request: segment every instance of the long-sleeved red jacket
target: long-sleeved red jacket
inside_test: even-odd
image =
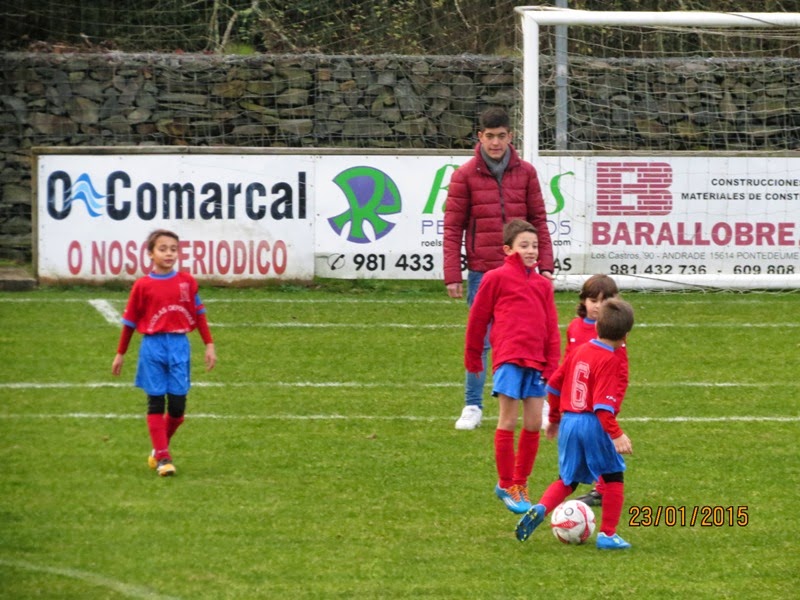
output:
[[[483,369],[481,358],[486,331],[491,323],[490,338],[492,353],[493,372],[502,364],[511,363],[540,370],[546,380],[557,369],[560,356],[560,333],[552,283],[533,269],[526,269],[519,254],[514,253],[507,256],[502,266],[488,272],[484,275],[469,313],[465,349],[465,366],[468,372],[475,373]]]
[[[537,229],[539,252],[539,270],[553,272],[553,251],[546,218],[546,211],[537,172],[531,164],[522,160],[513,146],[509,146],[510,158],[500,186],[484,161],[478,144],[475,149],[475,156],[454,172],[450,180],[445,207],[443,244],[445,284],[462,282],[461,257],[462,241],[465,245],[468,270],[486,272],[503,264],[503,225],[516,217],[527,221]]]

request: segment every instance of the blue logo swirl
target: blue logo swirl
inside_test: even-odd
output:
[[[82,201],[85,205],[89,214],[93,217],[100,217],[103,213],[103,200],[105,196],[98,193],[95,189],[89,176],[85,172],[75,180],[67,194],[66,203],[68,207],[74,201]]]

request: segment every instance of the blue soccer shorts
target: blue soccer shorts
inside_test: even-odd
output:
[[[545,386],[541,371],[527,367],[522,367],[514,364],[506,363],[499,366],[493,375],[493,396],[500,394],[518,400],[531,397],[542,398],[546,396]]]
[[[601,475],[625,471],[626,467],[623,457],[617,452],[610,437],[603,429],[599,420],[594,413],[580,413],[564,412],[559,427],[558,439],[559,473],[563,482],[568,485],[576,482],[590,484],[596,481]]]
[[[190,387],[190,344],[187,334],[163,333],[143,336],[139,353],[135,385],[144,390],[147,395],[186,395]]]

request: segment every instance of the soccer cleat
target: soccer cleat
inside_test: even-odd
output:
[[[461,415],[455,424],[455,429],[460,430],[473,430],[480,426],[482,418],[482,410],[480,407],[473,405],[468,405],[463,408]]]
[[[596,489],[592,489],[591,491],[584,495],[575,499],[580,501],[590,506],[602,506],[602,496]]]
[[[148,464],[149,468],[154,470],[156,469],[158,465],[158,461],[155,457],[155,450],[154,451],[153,449],[148,457]]]
[[[516,537],[521,542],[526,541],[537,527],[544,521],[545,515],[545,506],[542,504],[536,504],[529,509],[523,516],[518,523],[515,530]]]
[[[162,477],[166,477],[175,475],[176,471],[175,467],[170,459],[163,459],[158,461],[157,468],[156,468],[158,475]]]
[[[613,536],[608,536],[600,531],[597,538],[596,545],[598,549],[606,550],[625,549],[631,548],[631,544],[622,539],[616,532]]]
[[[517,485],[513,485],[507,489],[500,487],[499,482],[495,488],[495,493],[500,500],[504,502],[508,509],[512,512],[519,514],[525,513],[531,506],[530,502],[524,499],[521,494],[521,490],[524,490],[523,486]]]

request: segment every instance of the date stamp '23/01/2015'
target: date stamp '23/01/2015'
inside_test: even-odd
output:
[[[748,506],[697,505],[692,507],[668,505],[664,506],[635,506],[630,506],[628,526],[633,527],[655,527],[663,525],[669,527],[692,527],[696,526],[705,527],[745,527],[749,524]]]

